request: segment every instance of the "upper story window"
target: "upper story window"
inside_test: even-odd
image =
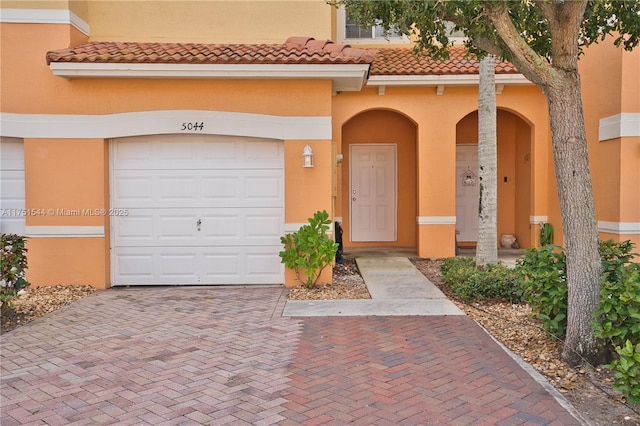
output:
[[[360,44],[410,44],[410,40],[407,36],[403,36],[398,33],[393,31],[385,32],[381,25],[364,28],[358,26],[355,21],[347,17],[343,6],[337,10],[337,42],[355,45]],[[448,34],[450,41],[456,44],[461,44],[464,39],[464,35],[461,31],[453,32],[454,23],[447,23]]]
[[[374,40],[381,39],[402,38],[402,35],[392,30],[390,31],[385,31],[381,25],[377,25],[370,27],[363,28],[358,26],[355,21],[347,17],[345,24],[346,39],[367,39]]]
[[[377,25],[364,28],[358,26],[355,21],[347,17],[344,7],[339,7],[337,14],[337,43],[346,43],[354,45],[361,44],[410,44],[409,38],[401,35],[393,31],[385,32],[381,25]]]

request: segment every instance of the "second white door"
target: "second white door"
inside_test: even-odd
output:
[[[459,233],[457,240],[461,242],[476,242],[478,234],[478,208],[479,198],[478,169],[478,145],[474,144],[459,144],[456,148],[456,229]]]

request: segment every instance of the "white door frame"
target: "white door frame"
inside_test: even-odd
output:
[[[353,242],[393,242],[397,241],[397,220],[398,198],[398,183],[397,172],[398,168],[397,161],[397,143],[366,143],[364,144],[350,144],[349,149],[350,160],[349,163],[349,204],[350,226],[350,240]],[[393,204],[392,208],[393,216],[393,233],[392,238],[371,240],[354,240],[353,235],[354,225],[353,200],[353,151],[354,147],[379,147],[382,146],[393,147],[393,183],[392,187],[393,191]]]

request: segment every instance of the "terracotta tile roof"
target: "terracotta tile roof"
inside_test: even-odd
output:
[[[376,55],[369,75],[449,75],[478,74],[479,70],[479,61],[473,56],[466,57],[467,50],[463,47],[454,47],[449,50],[450,55],[449,59],[436,61],[426,56],[421,57],[418,59],[412,49],[408,48],[390,48],[376,49]],[[513,64],[504,61],[496,63],[496,74],[510,74],[519,72]]]
[[[70,48],[48,52],[46,56],[47,62],[102,63],[206,64],[371,64],[373,52],[360,49],[353,49],[349,45],[337,44],[327,41],[303,37],[292,37],[282,44],[211,44],[175,43],[105,42],[91,42]]]
[[[344,44],[335,44],[327,40],[317,40],[307,37],[290,37],[284,44],[216,44],[170,43],[116,42],[90,42],[75,47],[48,52],[46,56],[47,62],[100,63],[192,64],[372,64],[370,75],[441,75],[478,74],[478,61],[472,57],[465,57],[466,49],[462,47],[451,48],[449,60],[437,61],[425,56],[418,60],[412,50],[408,48],[356,49]],[[506,62],[498,62],[495,73],[502,74],[519,73],[513,64]]]

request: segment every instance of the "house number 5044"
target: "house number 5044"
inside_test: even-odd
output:
[[[202,131],[204,128],[204,122],[183,122],[181,126],[181,131]]]

